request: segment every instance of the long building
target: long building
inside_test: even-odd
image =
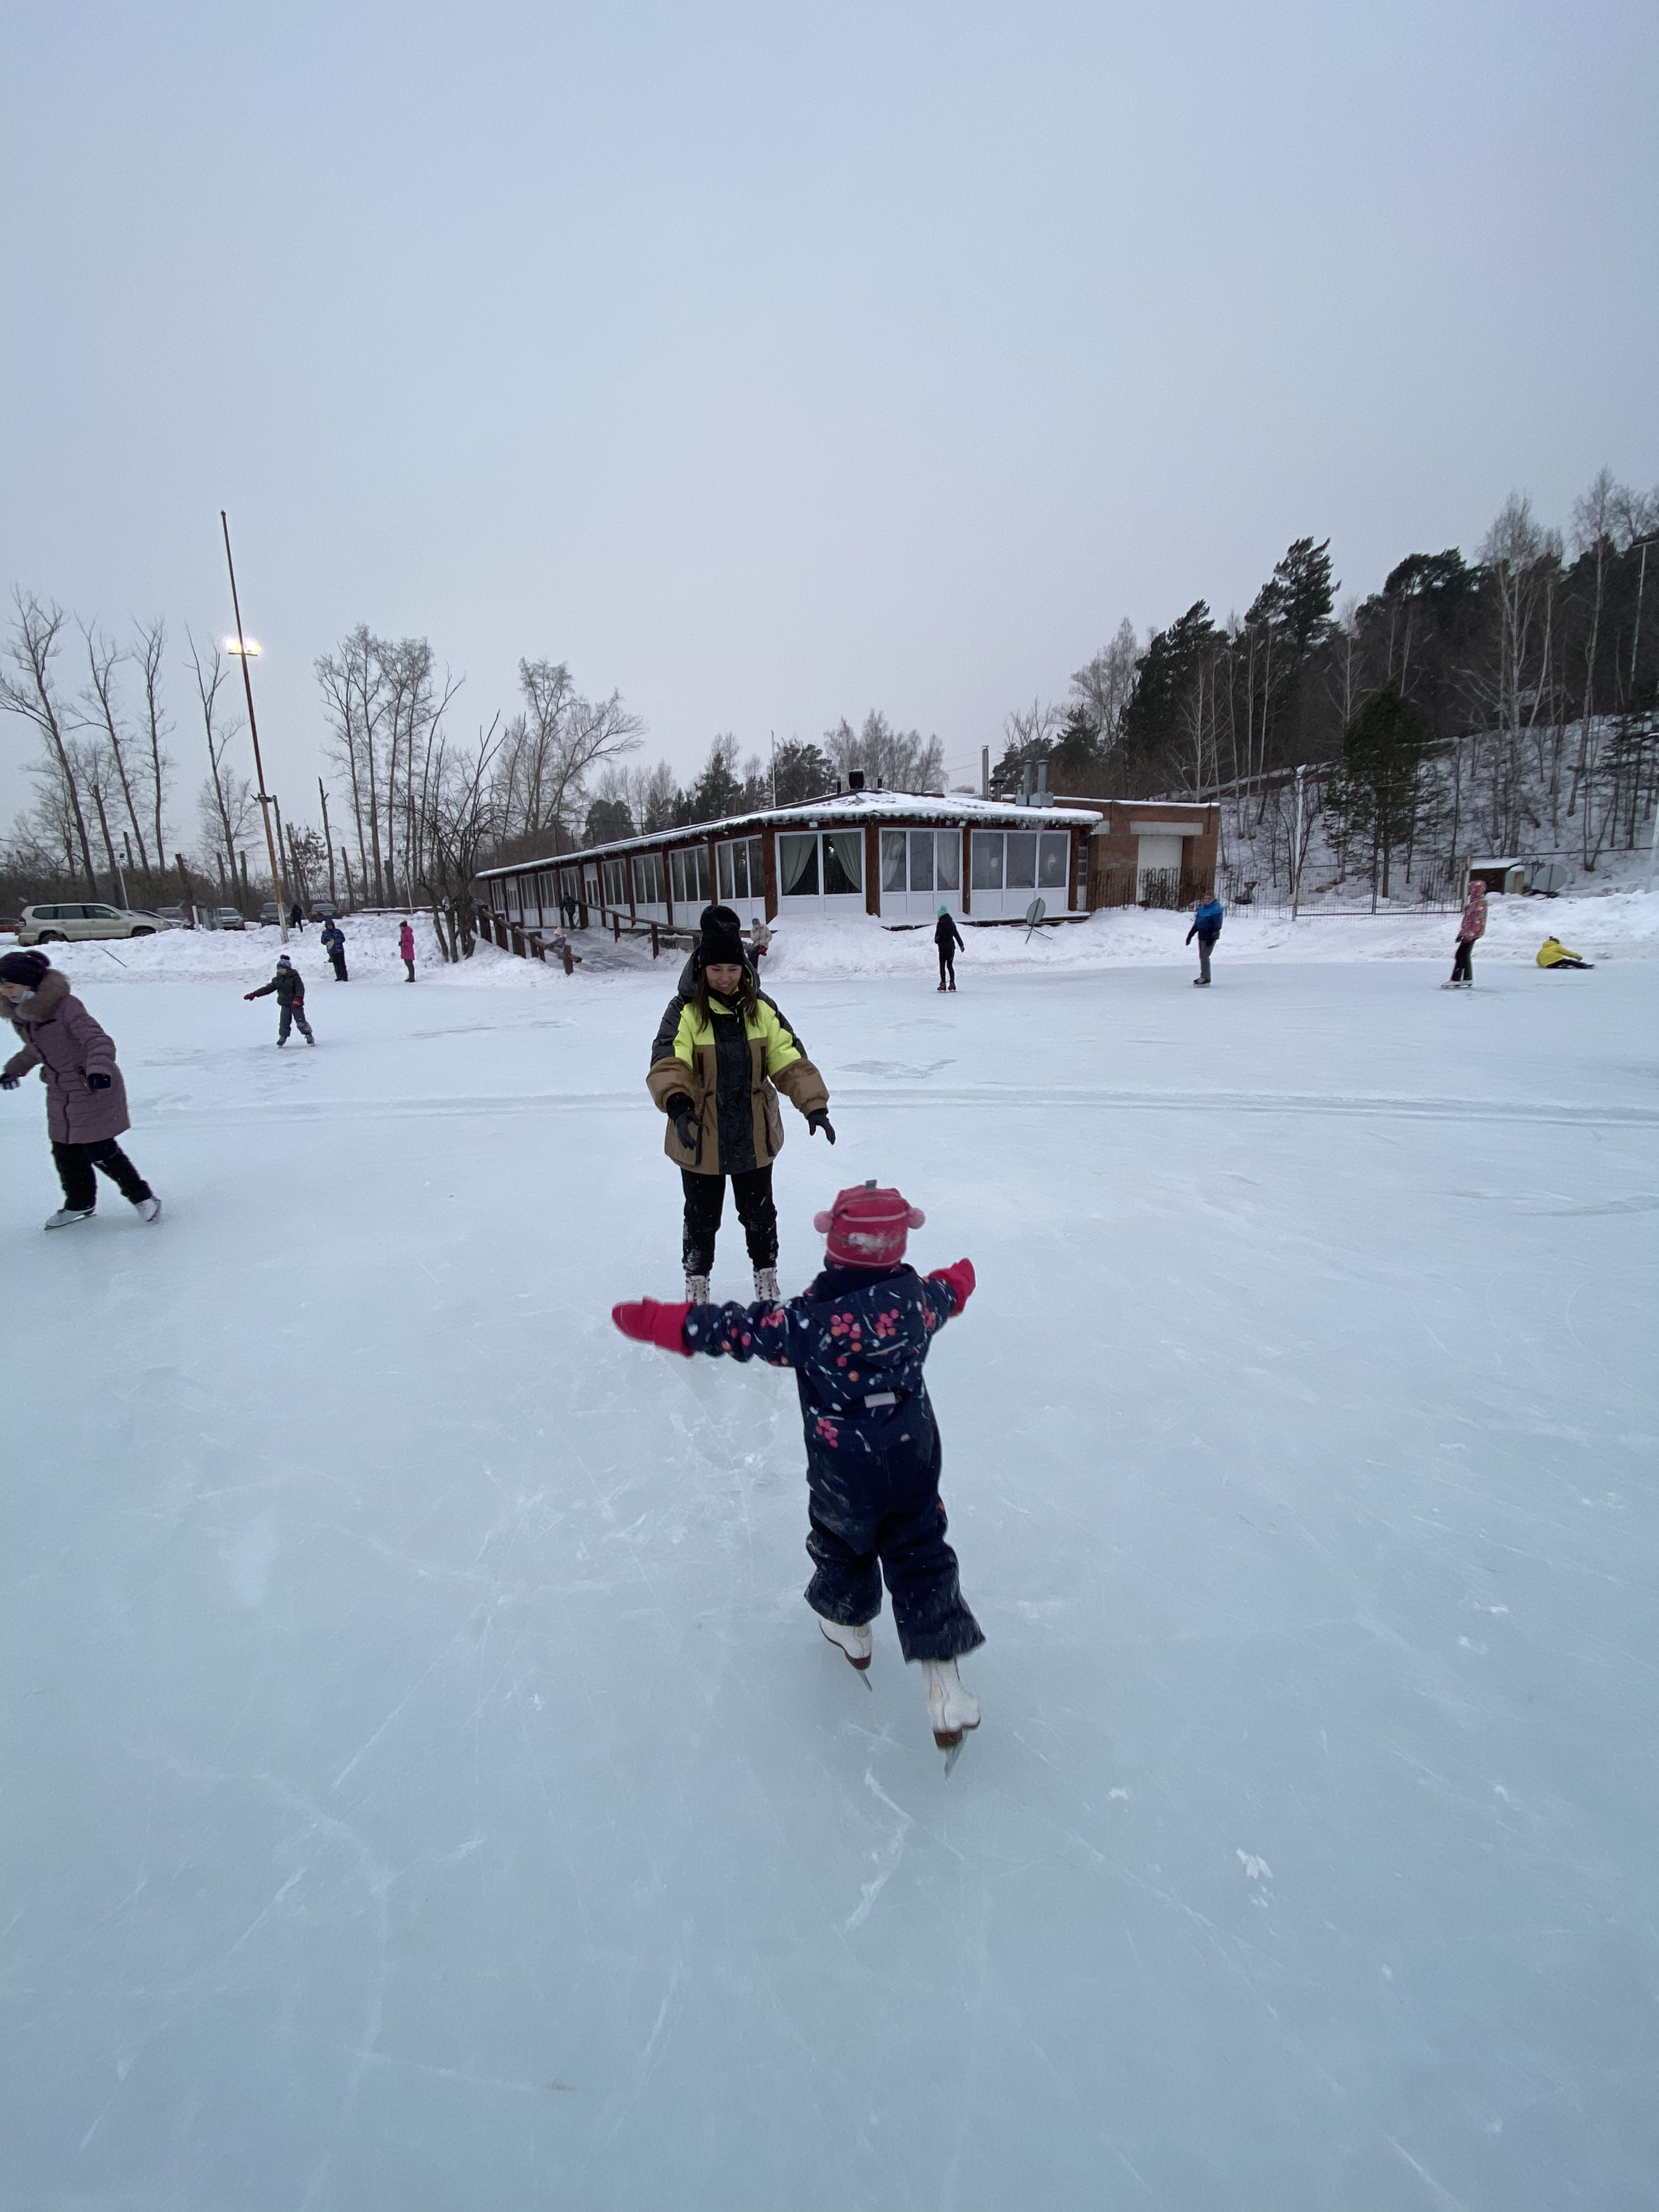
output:
[[[510,934],[550,932],[566,898],[609,926],[695,929],[702,908],[718,898],[744,921],[869,915],[892,927],[932,922],[942,905],[963,922],[1022,921],[1039,898],[1047,920],[1078,919],[1099,904],[1181,904],[1213,886],[1218,809],[1162,802],[1012,804],[960,794],[938,796],[852,788],[818,800],[653,833],[487,871],[479,878],[504,943]]]

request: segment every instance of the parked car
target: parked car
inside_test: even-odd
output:
[[[312,908],[313,919],[320,922],[337,918],[337,908],[332,901],[320,900],[314,902]]]
[[[180,904],[162,906],[155,910],[157,919],[173,927],[189,928],[195,927],[191,908]]]
[[[182,925],[150,914],[87,902],[45,903],[24,907],[16,935],[19,945],[116,938],[137,938]]]
[[[280,909],[275,901],[266,901],[261,904],[258,918],[260,926],[278,926],[281,920]]]
[[[222,930],[246,931],[247,925],[245,918],[240,910],[233,907],[221,907],[216,912],[214,922],[216,927]]]

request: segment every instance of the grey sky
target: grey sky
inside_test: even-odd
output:
[[[229,627],[217,510],[230,509],[271,779],[295,817],[313,814],[320,716],[310,664],[353,623],[425,635],[466,682],[459,708],[470,723],[509,705],[520,654],[568,659],[585,690],[619,688],[682,773],[728,727],[745,751],[876,706],[943,738],[954,774],[966,775],[1012,705],[1053,695],[1126,613],[1143,629],[1205,594],[1218,613],[1244,605],[1293,535],[1328,533],[1346,591],[1369,591],[1407,550],[1474,543],[1511,487],[1558,522],[1599,465],[1643,485],[1659,478],[1659,286],[1655,280],[1659,16],[1650,4],[1073,5],[462,6],[30,4],[3,8],[3,576],[112,623],[154,611],[212,635]],[[179,826],[193,834],[198,748],[174,658]],[[0,737],[0,812],[21,798],[22,732]]]

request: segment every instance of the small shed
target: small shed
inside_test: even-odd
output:
[[[1470,883],[1478,879],[1483,883],[1489,895],[1498,894],[1521,895],[1528,887],[1525,861],[1516,857],[1503,859],[1472,859],[1469,865]]]

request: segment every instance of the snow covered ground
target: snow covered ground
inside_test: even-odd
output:
[[[912,1255],[925,1267],[971,1254],[981,1287],[930,1361],[963,1583],[990,1641],[964,1668],[986,1716],[948,1779],[884,1618],[866,1688],[805,1614],[802,1446],[787,1377],[647,1352],[611,1328],[615,1298],[678,1289],[677,1187],[641,1079],[669,966],[597,944],[575,981],[494,954],[410,988],[365,927],[349,987],[313,981],[318,1049],[274,1050],[275,1007],[237,995],[270,971],[273,937],[54,949],[118,1040],[136,1110],[130,1149],[167,1205],[151,1231],[107,1192],[94,1224],[43,1237],[55,1194],[35,1087],[0,1100],[0,1246],[7,1253],[3,2206],[404,2212],[1097,2206],[1200,2212],[1638,2212],[1659,2173],[1656,1528],[1659,973],[1627,927],[1594,975],[1547,976],[1525,963],[1546,926],[1596,957],[1589,923],[1528,903],[1528,941],[1479,957],[1475,993],[1443,995],[1444,917],[1416,957],[1323,958],[1228,923],[1212,993],[1189,988],[1175,916],[1109,917],[1074,934],[1164,932],[1061,972],[986,973],[1017,941],[975,938],[943,1002],[912,939],[909,974],[812,981],[811,933],[785,933],[773,985],[830,1078],[838,1148],[791,1133],[778,1172],[786,1289],[816,1262],[809,1217],[837,1185],[878,1174],[928,1209]],[[727,1224],[715,1289],[743,1290],[741,1243]]]

